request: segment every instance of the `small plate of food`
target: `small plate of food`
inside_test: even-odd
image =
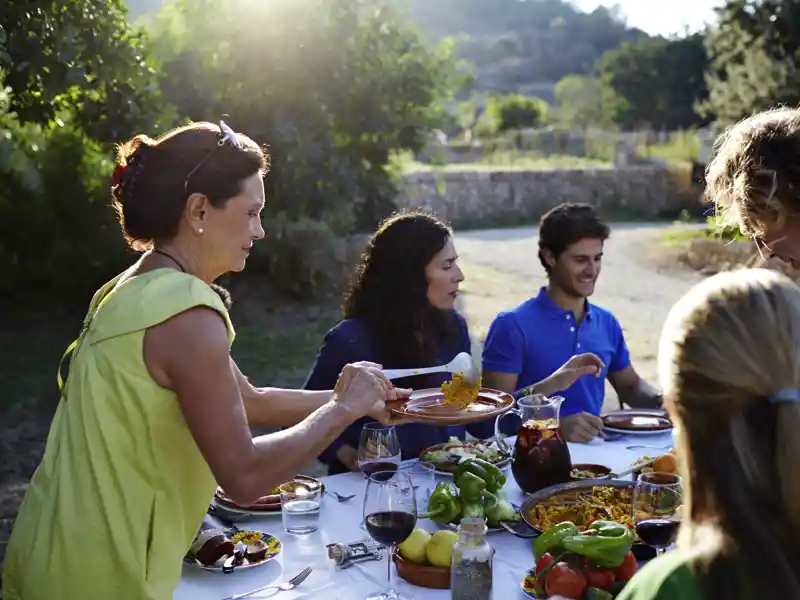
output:
[[[228,573],[238,570],[251,568],[265,564],[280,554],[282,547],[280,540],[271,534],[259,531],[238,530],[234,532],[228,532],[218,529],[205,529],[199,532],[183,560],[184,564],[203,570],[222,573]]]
[[[281,508],[280,488],[276,487],[266,495],[249,504],[236,503],[226,494],[222,488],[218,487],[215,493],[212,505],[226,516],[260,516],[281,516]],[[309,487],[320,487],[324,490],[324,484],[318,479],[303,475],[297,475],[292,481]]]
[[[414,391],[408,399],[392,403],[391,410],[392,414],[407,421],[438,425],[463,425],[493,419],[511,409],[514,404],[514,399],[510,394],[497,390],[481,387],[480,378],[476,384],[469,383],[462,375],[454,374],[453,379],[444,383],[440,388],[433,388]]]
[[[448,476],[452,475],[461,461],[470,458],[478,458],[502,468],[510,463],[510,457],[502,452],[495,441],[488,442],[479,440],[465,441],[452,436],[447,442],[431,446],[425,449],[420,453],[419,460],[433,464],[437,474]]]

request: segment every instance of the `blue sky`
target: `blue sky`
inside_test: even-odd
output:
[[[626,17],[629,25],[643,30],[651,34],[658,34],[667,35],[675,33],[681,33],[686,26],[692,31],[702,28],[705,23],[712,21],[714,17],[713,8],[721,4],[721,0],[571,0],[574,4],[584,10],[590,11],[600,5],[610,7],[618,5],[622,14]]]

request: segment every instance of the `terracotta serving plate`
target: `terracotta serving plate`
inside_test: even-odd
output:
[[[419,460],[432,463],[437,472],[449,475],[454,473],[459,463],[459,458],[453,457],[445,461],[440,461],[434,460],[426,454],[439,451],[454,447],[454,444],[448,442],[433,445],[421,451]],[[503,467],[510,463],[510,456],[501,453],[499,458],[495,460],[491,460],[483,459],[499,467]],[[466,441],[459,445],[465,448],[473,448],[476,446],[472,442]]]
[[[252,504],[238,504],[226,496],[224,491],[219,486],[215,493],[214,500],[224,508],[233,509],[239,511],[245,511],[250,513],[265,512],[280,512],[281,508],[280,493],[273,493],[266,496],[262,497]],[[321,487],[324,491],[324,485],[320,480],[304,475],[297,475],[292,481],[313,487]]]
[[[671,430],[673,426],[670,419],[665,411],[651,410],[630,409],[608,412],[601,417],[607,430],[614,432],[632,433],[653,432],[663,432]]]
[[[416,390],[407,401],[392,403],[391,412],[396,417],[415,422],[439,425],[463,425],[495,418],[511,409],[515,403],[511,395],[501,391],[482,387],[475,401],[463,409],[444,403],[444,396],[438,388]]]
[[[437,567],[429,565],[418,564],[405,559],[396,552],[393,557],[396,567],[398,575],[403,579],[409,583],[416,586],[435,589],[450,589],[450,584],[451,572],[449,568]]]

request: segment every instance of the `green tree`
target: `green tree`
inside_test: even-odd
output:
[[[163,9],[148,26],[157,57],[161,62],[161,86],[165,97],[190,119],[216,121],[226,113],[232,126],[269,145],[274,168],[266,181],[268,202],[264,226],[280,228],[262,246],[265,250],[298,232],[297,221],[323,235],[316,222],[323,222],[333,235],[373,228],[378,220],[394,210],[395,190],[389,166],[394,151],[422,149],[429,131],[443,123],[443,102],[455,85],[458,71],[451,42],[431,48],[422,43],[418,33],[396,14],[388,0],[300,0],[258,3],[247,0],[230,0],[222,4],[209,0],[179,1]],[[274,274],[280,252],[263,253]]]
[[[129,25],[122,0],[15,0],[4,3],[1,24],[7,38],[2,58],[7,71],[5,83],[13,90],[11,109],[23,123],[35,123],[45,126],[62,111],[75,109],[76,124],[95,139],[113,143],[145,126],[150,130],[166,125],[173,115],[168,113],[161,114],[162,104],[158,96],[155,74],[146,54],[141,34]]]
[[[717,12],[720,20],[707,36],[706,46],[710,61],[708,76],[709,99],[700,106],[706,115],[716,115],[718,126],[724,127],[756,111],[767,109],[779,104],[795,106],[800,103],[800,0],[729,0]]]
[[[618,49],[605,53],[598,63],[599,77],[603,85],[613,92],[612,100],[605,104],[606,118],[624,128],[644,126],[672,130],[687,128],[704,124],[704,119],[695,110],[695,105],[705,100],[708,94],[705,78],[707,60],[702,34],[696,34],[676,39],[641,37],[636,41],[623,43]]]
[[[535,127],[545,120],[547,113],[547,104],[539,98],[531,98],[518,94],[507,94],[493,98],[492,108],[497,124],[498,131],[518,130]]]
[[[605,119],[604,104],[607,99],[609,91],[601,85],[600,81],[593,77],[578,75],[568,75],[557,83],[554,90],[556,103],[553,111],[553,115],[557,121],[566,126],[587,127],[593,125],[602,125]]]

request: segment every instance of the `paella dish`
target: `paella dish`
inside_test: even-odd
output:
[[[632,514],[633,488],[598,485],[583,489],[564,491],[556,494],[528,508],[525,515],[527,522],[541,531],[546,531],[560,523],[568,521],[574,523],[579,530],[583,531],[593,522],[599,519],[612,521],[632,527]]]
[[[455,373],[450,381],[445,381],[441,386],[440,390],[444,397],[444,404],[456,407],[462,410],[477,400],[482,384],[480,376],[475,383],[470,383],[462,374]]]

